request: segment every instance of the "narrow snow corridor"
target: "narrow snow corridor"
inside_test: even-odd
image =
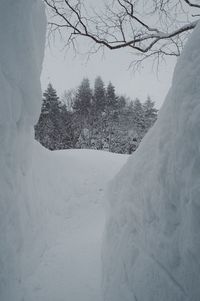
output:
[[[41,256],[41,263],[34,273],[28,280],[28,284],[31,295],[30,300],[53,300],[51,301],[57,300],[61,301],[68,300],[73,301],[86,300],[91,301],[93,300],[100,301],[101,292],[100,288],[101,280],[101,269],[100,254],[102,235],[102,231],[104,224],[104,215],[102,210],[102,206],[97,206],[83,217],[80,221],[76,221],[77,216],[73,217],[63,216],[67,220],[63,224],[62,233],[59,234],[57,239],[51,245]]]
[[[30,274],[25,281],[24,286],[24,300],[35,301],[101,301],[101,245],[104,228],[105,214],[104,194],[107,183],[119,170],[129,156],[119,155],[104,152],[85,150],[72,150],[53,152],[48,151],[44,149],[39,145],[35,144],[33,175],[37,175],[35,178],[36,189],[33,194],[38,192],[42,198],[42,203],[47,214],[45,222],[46,226],[43,233],[46,246],[40,256],[40,263]]]

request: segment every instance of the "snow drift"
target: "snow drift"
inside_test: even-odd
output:
[[[200,296],[200,150],[200,26],[199,24],[188,41],[175,69],[172,86],[161,111],[157,122],[144,139],[139,148],[128,161],[110,185],[109,192],[110,209],[108,218],[103,251],[103,263],[104,275],[103,279],[104,295],[106,301],[198,301]]]
[[[33,139],[32,130],[34,124],[39,113],[41,96],[40,81],[40,75],[43,56],[45,37],[45,17],[41,2],[36,0],[1,0],[0,7],[0,87],[1,94],[0,99],[0,213],[0,301],[6,301],[21,300],[21,291],[20,287],[21,279],[23,272],[23,260],[28,257],[28,250],[32,247],[37,227],[33,222],[37,207],[32,199],[29,188],[31,184],[30,165],[32,143]],[[32,260],[29,258],[30,265]]]

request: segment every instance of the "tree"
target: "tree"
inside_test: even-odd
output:
[[[76,47],[77,39],[85,37],[91,41],[93,46],[90,50],[92,53],[106,47],[112,50],[123,48],[127,48],[135,53],[140,55],[133,61],[136,65],[140,64],[143,60],[152,56],[159,61],[166,56],[179,56],[185,40],[188,34],[196,25],[199,18],[200,4],[198,0],[147,0],[110,0],[105,2],[104,11],[99,11],[85,6],[81,0],[67,1],[69,0],[44,0],[50,12],[51,20],[49,23],[51,32],[58,32],[65,35],[65,45]]]
[[[49,83],[47,88],[45,92],[43,94],[43,99],[41,111],[44,114],[48,114],[50,113],[53,117],[53,113],[59,110],[60,103],[59,98],[56,91],[53,87],[51,83]]]
[[[88,79],[86,78],[84,78],[78,88],[75,98],[73,108],[78,114],[82,116],[83,119],[85,119],[88,117],[92,102],[92,91],[90,87],[90,83]]]
[[[79,143],[78,147],[82,147],[82,145],[85,147],[90,147],[91,143],[92,127],[92,116],[91,112],[92,106],[92,100],[93,96],[92,91],[90,87],[90,83],[88,79],[84,78],[78,88],[75,98],[73,108],[74,112],[76,116],[76,119],[79,123],[80,132]]]
[[[104,115],[105,117],[106,99],[106,91],[104,83],[101,77],[99,76],[95,79],[94,86],[93,96],[92,111],[92,119],[93,117],[92,124],[93,132],[92,143],[92,147],[99,149],[103,149],[103,142],[105,130],[105,122]]]
[[[72,113],[67,111],[67,106],[60,102],[59,98],[56,91],[50,83],[49,83],[46,91],[44,92],[43,97],[41,112],[39,119],[35,127],[35,139],[39,141],[43,146],[51,150],[60,149],[64,149],[74,147],[77,139],[76,131],[74,129],[74,124],[72,121]]]
[[[124,109],[126,105],[127,99],[123,96],[119,96],[118,99],[118,107],[120,111]]]
[[[94,89],[93,104],[95,109],[98,113],[101,112],[101,113],[105,110],[106,100],[106,93],[104,83],[99,75],[95,80],[94,85]]]
[[[115,88],[111,82],[109,82],[109,83],[106,90],[106,105],[109,111],[112,111],[116,109],[117,107],[117,97],[115,92]]]
[[[143,138],[145,129],[145,119],[143,107],[139,99],[137,98],[136,98],[133,104],[133,109],[134,123],[134,127],[136,131],[137,135],[137,137],[140,141]]]
[[[67,91],[64,91],[64,92],[61,99],[64,104],[66,105],[67,109],[67,111],[72,112],[73,110],[74,102],[76,93],[75,89],[71,89]]]
[[[58,117],[61,104],[60,103],[59,98],[56,91],[53,87],[51,83],[49,83],[47,88],[43,95],[42,105],[41,112],[38,122],[35,126],[35,138],[44,146],[52,150],[57,148],[57,143],[59,139],[59,133],[57,123],[58,125]]]
[[[153,102],[149,96],[148,95],[147,99],[143,105],[144,117],[145,127],[145,131],[146,133],[149,129],[155,122],[157,118],[157,115],[158,111],[155,107],[155,103]]]
[[[116,96],[115,89],[115,88],[111,82],[109,82],[109,83],[106,90],[106,116],[105,114],[106,122],[107,133],[108,147],[109,151],[112,151],[113,147],[112,145],[113,143],[113,139],[115,130],[119,115],[118,108],[118,101],[117,103],[118,97]]]
[[[79,137],[79,132],[77,124],[74,121],[73,115],[72,111],[68,111],[67,107],[64,103],[64,106],[63,104],[59,113],[57,125],[58,127],[60,138],[59,142],[57,146],[57,149],[62,149],[75,148],[75,146]]]
[[[124,144],[124,153],[129,153],[129,154],[135,151],[139,145],[146,132],[144,131],[145,125],[145,120],[143,107],[139,99],[137,98],[136,97],[135,101],[126,101],[126,105],[123,110],[120,114],[120,129],[124,129],[122,133],[121,138]]]

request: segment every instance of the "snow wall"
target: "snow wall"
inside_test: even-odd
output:
[[[39,115],[41,96],[40,79],[40,75],[43,57],[45,37],[45,18],[44,9],[40,0],[0,0],[0,7],[0,110],[0,300],[5,301],[22,300],[20,285],[24,273],[26,273],[24,269],[24,261],[29,262],[29,267],[34,264],[29,256],[29,252],[33,247],[35,239],[39,230],[39,226],[34,221],[39,213],[39,208],[37,209],[37,205],[31,197],[31,155],[31,151],[33,139],[33,127]]]
[[[156,123],[144,139],[139,148],[130,158],[127,163],[110,184],[108,195],[110,204],[109,214],[107,222],[103,252],[103,275],[104,301],[200,301],[200,295],[200,50],[200,25],[198,25],[189,39],[175,69],[171,88],[167,96]]]

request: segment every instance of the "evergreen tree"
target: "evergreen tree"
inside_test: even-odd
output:
[[[134,123],[134,127],[137,132],[139,139],[142,139],[144,130],[145,130],[145,126],[144,113],[143,107],[139,99],[137,98],[136,98],[133,104],[133,109]]]
[[[105,110],[106,100],[106,92],[105,88],[104,83],[99,75],[95,80],[94,87],[93,104],[97,114],[100,112],[103,112]]]
[[[117,98],[115,92],[115,88],[110,81],[109,83],[106,90],[106,110],[105,121],[106,119],[105,126],[106,128],[105,135],[107,143],[108,150],[111,151],[112,147],[113,137],[114,131],[113,133],[114,124],[116,120],[116,113],[115,109],[117,108]]]
[[[57,148],[59,149],[63,149],[74,148],[78,139],[79,135],[79,134],[76,123],[74,123],[73,113],[72,112],[67,110],[67,106],[64,104],[63,104],[60,111],[59,116],[59,123],[57,123],[58,128],[59,130],[60,140],[59,144]]]
[[[77,146],[78,147],[82,148],[82,144],[84,148],[90,148],[91,144],[92,128],[92,102],[93,94],[91,89],[89,80],[86,78],[84,78],[81,83],[77,90],[76,96],[75,97],[73,109],[76,116],[77,116],[76,119],[79,120],[80,135]]]
[[[86,119],[88,116],[91,108],[92,100],[92,91],[90,87],[90,83],[88,79],[86,78],[84,78],[78,88],[75,98],[73,107],[74,111],[80,115],[83,119]]]
[[[121,110],[121,113],[124,109],[126,105],[127,101],[127,100],[124,96],[120,96],[119,98],[118,96],[118,108],[120,112]]]
[[[43,99],[41,113],[46,114],[46,113],[50,114],[55,115],[54,112],[56,113],[59,109],[60,103],[59,98],[56,91],[53,87],[51,83],[49,83],[47,89],[43,94]]]
[[[105,90],[103,81],[100,77],[96,77],[94,85],[94,91],[91,90],[89,80],[84,78],[77,90],[70,90],[63,94],[63,102],[60,101],[55,90],[50,83],[44,93],[41,112],[39,120],[35,128],[35,138],[39,141],[46,147],[52,150],[56,149],[75,148],[87,148],[102,149],[120,153],[131,153],[136,150],[141,140],[157,118],[157,110],[154,106],[154,102],[148,97],[143,106],[138,98],[134,102],[130,101],[123,96],[117,96],[115,92],[115,88],[110,82]]]
[[[109,82],[109,83],[106,90],[106,103],[108,110],[109,111],[110,111],[114,110],[117,106],[117,97],[115,93],[115,88],[111,82]]]
[[[62,104],[60,101],[56,91],[49,82],[47,89],[44,93],[43,96],[41,112],[38,122],[35,126],[35,139],[39,141],[43,146],[51,150],[69,148],[73,146],[74,142],[71,119],[71,114],[67,110],[66,105]]]
[[[144,114],[145,126],[145,131],[148,131],[150,127],[154,124],[157,118],[157,115],[158,111],[155,107],[155,103],[153,102],[149,96],[148,95],[147,99],[143,105]]]
[[[43,96],[41,112],[38,122],[35,127],[35,138],[44,146],[52,150],[57,148],[57,145],[59,137],[59,133],[56,125],[57,123],[57,118],[59,114],[60,108],[60,102],[55,89],[53,87],[51,83],[49,83],[47,89],[44,93]]]
[[[91,126],[92,128],[91,147],[97,149],[102,149],[103,147],[103,143],[105,132],[105,125],[106,127],[104,115],[105,117],[106,99],[106,91],[103,80],[102,80],[100,76],[98,76],[95,80],[94,85],[93,98],[91,114]]]

